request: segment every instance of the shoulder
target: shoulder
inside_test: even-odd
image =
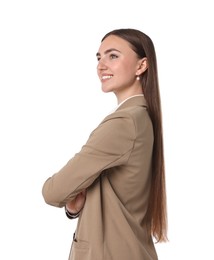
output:
[[[137,122],[141,122],[150,121],[150,119],[147,108],[143,106],[130,106],[132,107],[127,107],[116,111],[112,113],[103,119],[102,123],[104,123],[108,121],[117,121],[118,123],[123,121],[125,123],[134,124],[134,126]]]

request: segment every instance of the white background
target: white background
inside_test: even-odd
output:
[[[17,1],[3,0],[0,4],[0,194],[1,201],[0,216],[0,259],[5,260],[19,259],[24,260],[67,260],[73,233],[76,225],[76,219],[72,222],[65,217],[63,210],[45,204],[41,192],[42,185],[47,178],[58,170],[81,148],[91,131],[116,104],[116,100],[113,94],[103,94],[96,73],[96,55],[102,36],[112,29],[130,27],[142,30],[152,38],[156,47],[163,112],[169,225],[169,243],[156,245],[160,260],[214,260],[213,243],[214,223],[213,202],[214,195],[213,186],[213,131],[213,70],[214,50],[213,27],[214,23],[212,1],[166,1],[143,0],[123,1],[111,0],[107,1],[21,0]]]

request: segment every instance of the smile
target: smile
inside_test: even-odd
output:
[[[101,80],[109,79],[113,77],[113,75],[103,75],[101,78]]]

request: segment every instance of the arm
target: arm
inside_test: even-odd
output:
[[[86,144],[82,147],[81,151],[74,156],[62,169],[51,177],[47,179],[43,186],[42,191],[43,196],[47,204],[58,207],[64,207],[69,202],[75,199],[77,195],[90,186],[97,178],[101,174],[103,170],[126,163],[128,160],[133,147],[136,136],[135,130],[135,126],[131,117],[125,113],[115,113],[104,120],[91,134]]]

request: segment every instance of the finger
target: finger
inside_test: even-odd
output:
[[[76,210],[81,210],[84,205],[85,201],[85,195],[81,194],[78,194],[78,195],[75,200],[75,206]]]
[[[66,203],[66,207],[69,211],[73,213],[74,212],[75,214],[76,210],[76,205],[74,204],[76,204],[75,200],[71,200],[73,201],[70,201]]]

